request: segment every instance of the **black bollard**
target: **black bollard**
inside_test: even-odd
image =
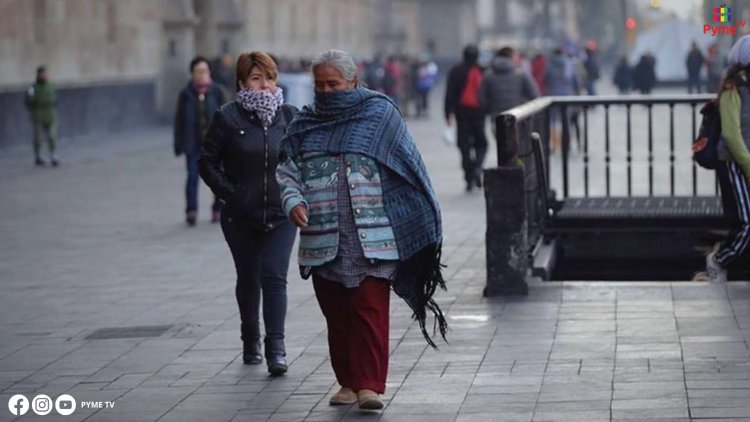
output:
[[[525,183],[523,166],[504,166],[496,168],[484,170],[487,225],[486,237],[487,283],[484,296],[521,295],[529,294],[526,279],[528,264],[528,242]]]

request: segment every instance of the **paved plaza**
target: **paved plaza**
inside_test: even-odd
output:
[[[485,299],[484,195],[464,193],[457,150],[441,142],[442,124],[436,119],[409,122],[436,186],[443,209],[448,290],[437,295],[451,326],[448,342],[435,351],[427,347],[402,300],[392,295],[391,358],[384,412],[366,413],[352,407],[329,407],[327,400],[337,387],[328,361],[325,325],[310,283],[300,279],[294,260],[290,269],[287,332],[289,373],[279,379],[268,378],[265,367],[242,365],[232,259],[218,226],[208,223],[211,199],[208,188],[202,187],[200,223],[192,230],[182,223],[184,160],[172,157],[170,129],[160,128],[61,143],[61,168],[32,168],[30,147],[15,147],[0,154],[0,411],[0,421],[350,421],[557,421],[750,420],[750,283],[736,282],[726,285],[681,282],[669,283],[532,283],[529,296]],[[12,415],[5,404],[15,395],[73,395],[79,406],[71,416]],[[111,409],[82,408],[85,402],[115,402]],[[488,165],[497,164],[491,149]]]

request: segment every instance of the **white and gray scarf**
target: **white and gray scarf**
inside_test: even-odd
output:
[[[237,92],[237,100],[242,107],[247,110],[256,113],[265,125],[270,125],[277,111],[284,102],[283,92],[282,88],[277,87],[275,91],[263,90],[256,90],[244,88]]]

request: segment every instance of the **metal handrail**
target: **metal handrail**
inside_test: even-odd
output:
[[[508,116],[512,117],[518,121],[526,119],[543,111],[553,103],[556,98],[568,98],[566,97],[540,97],[513,108],[498,114],[497,117],[501,117]]]
[[[501,113],[495,115],[498,164],[502,166],[512,166],[525,165],[527,191],[550,185],[550,172],[537,173],[537,166],[545,166],[531,157],[534,148],[545,150],[543,156],[548,157],[549,152],[541,139],[546,139],[550,133],[553,113],[558,112],[565,117],[570,109],[581,109],[583,117],[583,164],[584,178],[583,182],[585,197],[589,196],[589,151],[588,110],[601,105],[604,115],[604,147],[606,196],[610,196],[611,172],[610,116],[613,107],[623,106],[627,122],[625,137],[627,144],[627,195],[632,196],[633,168],[631,110],[641,105],[648,110],[647,137],[649,196],[653,195],[655,137],[653,135],[653,127],[662,123],[654,121],[653,112],[654,106],[667,106],[669,110],[669,122],[670,174],[669,178],[671,195],[675,193],[675,151],[676,147],[674,107],[680,105],[692,108],[692,137],[696,137],[698,105],[716,98],[716,94],[678,95],[624,95],[602,96],[561,96],[541,97]],[[563,117],[562,122],[562,198],[569,198],[568,150],[571,142],[569,119]],[[548,213],[550,204],[540,204],[537,195],[530,195],[527,199],[527,210],[533,217],[529,219],[529,238],[533,239],[539,232],[544,223],[537,220],[540,213]],[[697,192],[697,170],[693,163],[693,193]],[[540,176],[547,180],[537,180]]]
[[[553,103],[561,104],[563,103],[573,105],[584,105],[588,104],[595,105],[624,105],[628,104],[643,105],[647,105],[668,104],[673,103],[678,104],[707,102],[716,98],[716,94],[676,94],[672,95],[620,95],[598,96],[560,96],[550,97]]]
[[[716,98],[716,94],[678,94],[674,95],[621,95],[599,96],[551,96],[538,98],[496,115],[495,121],[498,134],[497,138],[498,146],[497,150],[499,166],[515,165],[518,161],[518,143],[516,129],[517,124],[544,113],[549,113],[552,108],[556,106],[564,107],[571,106],[601,106],[622,105],[626,106],[641,105],[649,107],[654,105],[697,104],[710,101]]]
[[[716,94],[677,94],[675,95],[620,95],[598,96],[550,96],[538,98],[498,114],[496,118],[504,116],[513,117],[517,121],[525,120],[543,111],[550,106],[556,105],[644,105],[695,104],[710,101],[716,98]]]

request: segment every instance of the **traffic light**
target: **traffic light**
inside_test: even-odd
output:
[[[625,26],[627,30],[632,31],[636,29],[637,27],[637,22],[634,18],[630,17],[626,19]]]
[[[625,44],[626,52],[630,52],[634,46],[636,41],[636,36],[638,24],[636,20],[632,17],[626,18],[625,25],[626,30],[625,33]]]

